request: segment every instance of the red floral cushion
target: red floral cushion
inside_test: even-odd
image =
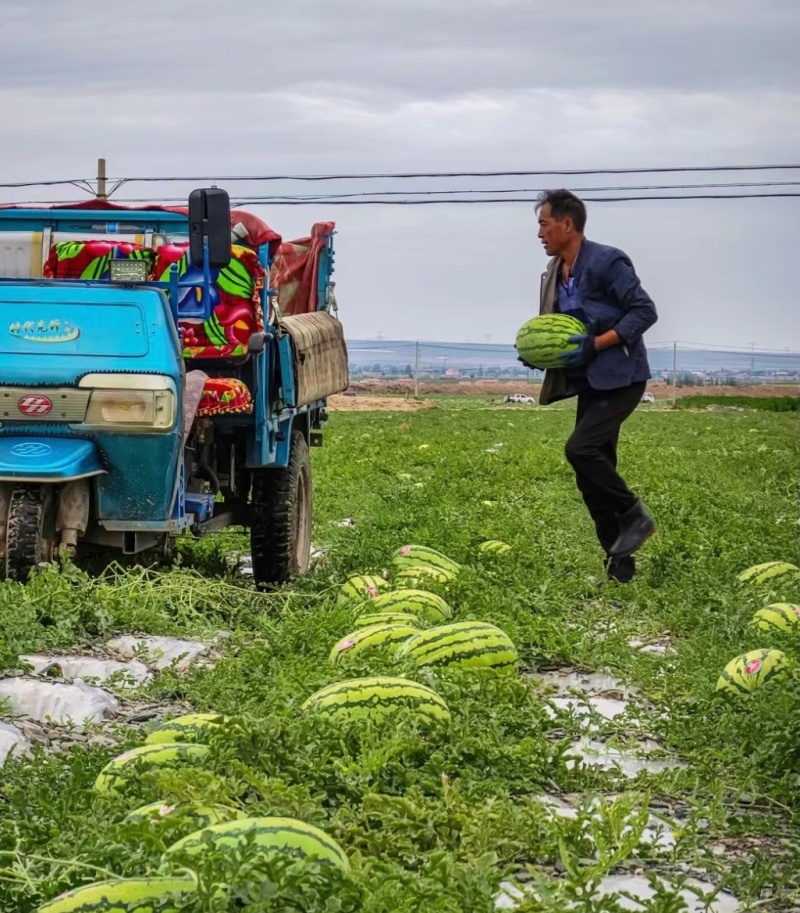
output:
[[[196,413],[198,417],[227,414],[250,413],[253,407],[252,396],[244,383],[234,378],[209,378],[205,383],[199,405]]]

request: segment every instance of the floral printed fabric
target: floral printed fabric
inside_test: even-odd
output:
[[[196,414],[199,417],[227,414],[248,413],[252,411],[253,406],[251,393],[243,382],[234,378],[209,378],[205,383],[201,399]]]

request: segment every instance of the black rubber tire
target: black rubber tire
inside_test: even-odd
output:
[[[310,562],[313,497],[309,449],[302,431],[292,431],[289,465],[284,469],[260,469],[253,472],[250,533],[252,566],[256,585],[259,589],[275,587],[307,571]]]
[[[43,539],[50,536],[48,528],[52,521],[52,493],[48,488],[37,485],[20,485],[12,491],[8,515],[5,568],[6,578],[24,583],[28,580],[30,571],[43,561],[49,561],[51,557],[43,546]]]

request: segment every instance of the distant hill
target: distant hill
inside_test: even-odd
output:
[[[677,371],[716,374],[789,374],[800,378],[800,351],[787,351],[711,350],[678,345],[677,353]],[[463,371],[473,371],[477,369],[498,369],[521,368],[513,345],[440,342],[421,342],[419,346],[420,368],[425,371],[453,368]],[[368,371],[378,364],[385,370],[405,369],[414,366],[416,354],[416,343],[408,340],[366,340],[352,339],[347,342],[351,367]],[[670,372],[673,366],[673,345],[648,346],[650,365],[655,375]]]

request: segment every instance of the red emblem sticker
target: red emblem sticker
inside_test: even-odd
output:
[[[746,664],[745,671],[748,675],[752,675],[757,673],[761,670],[762,666],[762,661],[758,659],[754,659]]]
[[[348,649],[354,645],[354,642],[351,638],[340,643],[338,649],[339,652],[342,652]]]
[[[53,407],[53,403],[48,397],[37,394],[29,394],[20,398],[17,405],[18,409],[22,414],[30,416],[43,416],[49,414]]]
[[[373,587],[369,587],[367,591],[369,597],[374,598],[378,596],[379,592],[377,588]]]
[[[400,550],[400,554],[404,556],[408,554],[410,551],[411,547],[407,545],[408,546],[403,546]]]

